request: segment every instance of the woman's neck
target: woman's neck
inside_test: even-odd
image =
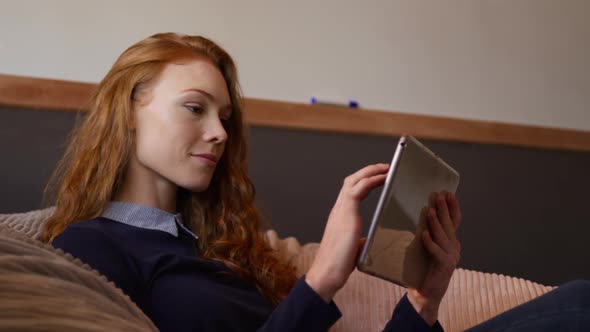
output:
[[[177,185],[164,178],[152,170],[141,165],[135,160],[131,160],[127,170],[122,184],[114,198],[115,201],[119,201],[128,202],[145,205],[163,210],[173,214],[177,213],[177,208],[176,204],[178,188]]]

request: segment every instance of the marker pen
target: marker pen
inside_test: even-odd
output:
[[[354,100],[348,100],[348,102],[334,101],[333,100],[319,99],[315,97],[311,97],[310,100],[310,104],[315,105],[335,106],[339,107],[358,108],[359,106],[358,102]]]

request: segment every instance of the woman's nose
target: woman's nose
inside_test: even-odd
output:
[[[205,134],[205,140],[216,143],[223,143],[227,141],[228,136],[226,131],[220,119],[216,118],[211,120],[207,127]]]

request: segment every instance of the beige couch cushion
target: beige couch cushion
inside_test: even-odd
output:
[[[104,277],[79,260],[52,247],[35,240],[5,225],[0,224],[0,300],[0,331],[80,331],[105,332],[110,331],[157,331],[156,327],[130,299]]]
[[[486,320],[498,314],[547,292],[553,288],[529,281],[517,278],[462,269],[457,269],[452,277],[449,288],[440,308],[439,319],[446,331],[462,331]],[[395,306],[405,293],[404,288],[355,270],[351,275],[347,283],[335,296],[335,301],[344,315],[333,327],[331,331],[381,331],[389,319]],[[311,265],[319,244],[312,243],[301,246],[294,238],[280,240],[276,232],[270,231],[266,234],[271,244],[277,249],[283,259],[290,259],[297,264],[299,274],[303,274]]]
[[[34,210],[29,212],[8,214],[0,214],[0,225],[4,225],[25,234],[29,237],[35,239],[39,239],[41,232],[41,227],[44,223],[51,215],[53,212],[54,208],[46,208],[48,209]]]
[[[40,236],[39,228],[53,210],[48,209],[19,214],[0,214],[0,272],[0,298],[14,300],[0,302],[11,307],[0,307],[0,329],[8,322],[27,322],[29,328],[20,331],[34,331],[33,325],[41,323],[40,317],[56,317],[42,322],[56,325],[55,331],[68,331],[72,330],[97,331],[113,330],[114,326],[131,326],[118,324],[130,324],[147,331],[155,329],[151,323],[114,285],[80,262],[49,247],[32,240]],[[553,288],[517,278],[461,269],[456,269],[440,310],[440,320],[446,331],[462,331],[500,313],[549,291]],[[405,292],[404,288],[370,276],[355,270],[344,288],[337,293],[335,300],[344,315],[333,327],[331,331],[380,331],[389,319],[394,307]],[[272,229],[266,233],[269,242],[281,259],[290,260],[295,264],[299,275],[304,274],[311,264],[319,245],[315,243],[302,245],[294,238],[281,239]],[[78,308],[77,315],[72,315],[62,308]],[[31,307],[31,303],[47,303],[35,309]],[[12,316],[20,318],[12,321]],[[17,234],[14,230],[25,234]]]

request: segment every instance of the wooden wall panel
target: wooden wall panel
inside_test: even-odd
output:
[[[303,104],[245,98],[246,120],[250,125],[257,126],[309,130],[381,136],[398,136],[404,134],[411,134],[424,139],[506,145],[552,149],[584,151],[590,151],[590,132],[551,128],[430,116],[367,110]],[[45,110],[75,111],[86,110],[87,102],[96,87],[96,84],[4,75],[0,74],[0,106]]]

